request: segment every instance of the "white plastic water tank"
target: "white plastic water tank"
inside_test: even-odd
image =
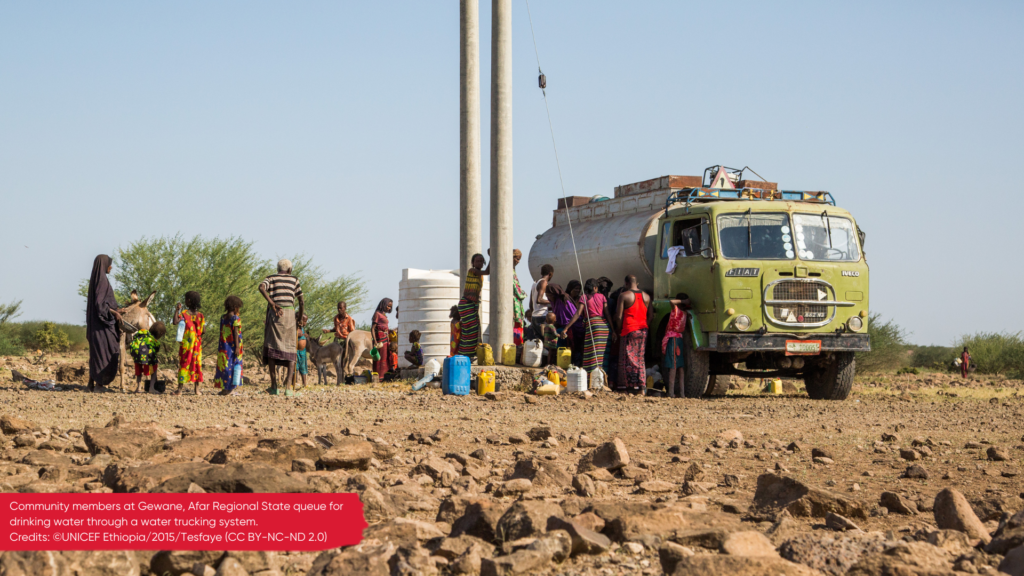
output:
[[[449,314],[452,307],[457,305],[461,295],[458,271],[437,270],[404,269],[399,288],[398,308],[399,366],[404,367],[410,366],[403,355],[412,348],[407,336],[415,329],[421,332],[420,344],[423,350],[424,363],[435,357],[440,362],[449,355],[450,347],[450,321]],[[485,343],[489,331],[489,278],[485,276],[481,299],[481,325]]]

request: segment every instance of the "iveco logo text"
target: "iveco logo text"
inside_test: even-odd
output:
[[[841,275],[845,277],[859,277],[860,274],[859,271],[847,271],[845,270],[841,272]]]

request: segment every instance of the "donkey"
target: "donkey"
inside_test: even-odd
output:
[[[120,310],[121,318],[121,327],[120,350],[121,359],[118,369],[121,392],[124,392],[126,374],[125,365],[128,360],[126,352],[126,342],[139,330],[149,330],[156,321],[155,316],[147,309],[155,296],[155,291],[143,300],[139,299],[137,292],[132,290],[130,303]]]
[[[336,375],[336,384],[340,385],[348,375],[353,373],[360,358],[371,358],[369,353],[372,348],[372,335],[366,331],[356,330],[349,334],[344,346],[337,342],[324,345],[319,338],[310,340],[310,355],[318,372],[318,384],[326,381],[326,365],[329,361],[334,367]]]
[[[318,380],[317,384],[320,385],[326,382],[327,372],[327,362],[336,367],[336,374],[340,358],[343,353],[342,347],[339,343],[323,344],[321,335],[316,338],[308,337],[309,357],[317,372]]]

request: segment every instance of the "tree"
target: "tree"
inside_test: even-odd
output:
[[[9,322],[20,315],[20,310],[22,301],[14,301],[8,304],[0,304],[0,355],[23,355],[24,349],[16,333],[14,328]]]
[[[22,301],[14,301],[8,304],[0,304],[0,327],[4,326],[11,320],[19,316],[22,303]]]
[[[161,352],[161,362],[176,363],[177,351],[173,338],[175,327],[171,325],[176,302],[183,302],[186,291],[199,291],[202,301],[201,310],[206,318],[203,342],[204,354],[215,354],[219,341],[219,323],[226,297],[234,294],[243,300],[242,316],[243,336],[247,359],[258,358],[263,342],[266,302],[258,291],[258,285],[267,275],[276,272],[276,262],[261,258],[254,249],[253,243],[237,237],[208,239],[198,236],[188,239],[178,235],[172,237],[142,238],[115,252],[113,277],[119,302],[127,302],[133,289],[143,298],[155,290],[156,295],[149,308],[156,318],[168,324],[168,335]],[[353,275],[332,278],[321,268],[312,264],[310,259],[300,255],[292,259],[295,273],[302,285],[311,327],[322,327],[332,317],[337,300],[347,300],[350,310],[359,310],[366,298],[366,288],[360,277]]]

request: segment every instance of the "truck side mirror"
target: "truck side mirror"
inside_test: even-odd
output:
[[[714,257],[714,255],[713,251],[711,247],[706,247],[701,250],[700,255],[705,259],[710,259]]]

